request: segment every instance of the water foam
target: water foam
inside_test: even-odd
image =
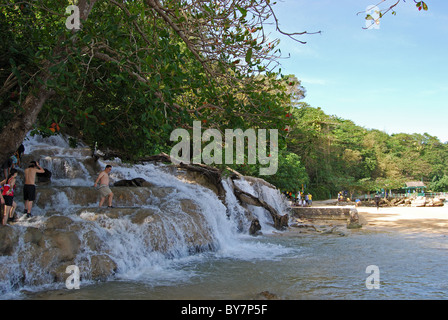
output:
[[[52,208],[36,206],[33,210],[38,216],[31,222],[23,220],[14,226],[22,232],[12,256],[0,257],[0,264],[7,267],[7,276],[0,281],[0,292],[13,296],[17,290],[35,288],[39,290],[52,282],[48,275],[51,270],[39,270],[33,266],[33,260],[23,258],[30,250],[29,244],[24,243],[23,234],[28,226],[41,227],[47,218],[45,214],[50,211],[60,211],[83,226],[77,233],[82,245],[74,262],[81,267],[88,266],[92,254],[106,254],[117,264],[116,278],[143,281],[153,284],[162,283],[175,283],[182,279],[190,279],[196,276],[194,268],[183,268],[186,266],[203,262],[210,258],[251,260],[264,259],[274,259],[290,252],[291,249],[269,243],[247,235],[247,229],[250,224],[244,209],[233,194],[229,180],[222,181],[226,194],[225,205],[212,191],[199,185],[180,180],[162,165],[146,164],[129,165],[122,163],[120,159],[109,161],[98,160],[99,167],[104,168],[106,164],[113,164],[111,180],[143,178],[157,187],[171,187],[172,191],[167,206],[178,215],[168,215],[158,207],[157,202],[138,206],[152,210],[161,222],[148,233],[148,223],[140,224],[132,223],[128,217],[110,218],[105,215],[98,215],[88,208],[78,215],[72,210],[74,206],[67,194],[62,192],[56,194],[53,202],[59,204]],[[41,164],[53,170],[51,185],[57,188],[63,186],[80,186],[91,187],[96,177],[91,175],[84,161],[88,157],[85,145],[75,149],[69,148],[69,137],[57,136],[46,138],[29,136],[24,143],[27,153],[42,157]],[[181,200],[188,200],[197,205],[201,219],[201,228],[207,230],[207,235],[211,240],[210,245],[202,250],[192,252],[188,242],[189,236],[188,231],[196,221],[180,209]],[[265,201],[282,211],[283,201],[278,191],[262,186],[253,186],[243,180],[238,182],[240,188],[254,194],[262,195]],[[248,208],[260,221],[263,233],[273,233],[272,221],[266,210],[262,208],[249,206]],[[88,246],[85,235],[90,232],[102,242],[100,247],[93,249]],[[169,249],[161,253],[154,248],[154,236],[163,238]],[[21,279],[21,273],[27,275],[25,284]],[[87,272],[81,276],[88,281],[90,276]]]

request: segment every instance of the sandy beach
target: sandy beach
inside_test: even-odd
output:
[[[364,219],[364,229],[377,230],[395,230],[405,232],[420,232],[443,233],[448,233],[448,206],[438,207],[380,207],[377,211],[377,207],[357,207],[353,206],[344,206],[356,208],[360,217]],[[328,200],[324,201],[317,201],[313,202],[313,207],[337,207],[335,200]]]
[[[357,207],[358,214],[366,219],[367,224],[364,228],[371,229],[389,229],[413,232],[420,232],[443,233],[448,232],[448,207],[444,206],[445,207],[384,207],[377,209],[374,207]]]

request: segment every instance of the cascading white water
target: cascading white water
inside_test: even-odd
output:
[[[250,223],[244,214],[245,210],[239,203],[231,190],[231,183],[225,179],[222,183],[226,193],[225,205],[210,189],[180,180],[162,165],[144,164],[128,166],[117,159],[105,162],[100,160],[91,168],[87,163],[91,157],[91,151],[82,144],[76,149],[70,148],[67,137],[59,136],[47,138],[38,137],[28,137],[24,143],[26,156],[31,160],[38,160],[43,167],[52,171],[51,186],[38,186],[37,193],[45,188],[54,188],[54,194],[48,203],[40,203],[38,198],[32,212],[38,216],[30,221],[23,218],[14,226],[18,231],[19,235],[13,255],[0,257],[0,265],[6,266],[0,279],[0,294],[14,294],[24,288],[30,290],[46,288],[47,284],[52,284],[50,263],[45,270],[35,267],[30,245],[23,240],[28,227],[40,228],[48,218],[48,212],[54,212],[68,217],[82,226],[75,231],[80,241],[80,249],[74,261],[81,269],[87,270],[92,255],[97,254],[106,255],[118,265],[115,277],[157,283],[163,282],[170,283],[193,276],[191,273],[185,274],[178,266],[187,263],[198,263],[209,254],[222,258],[243,259],[266,259],[286,253],[290,249],[260,242],[247,234],[247,229]],[[143,178],[157,188],[169,190],[162,204],[159,198],[153,198],[144,203],[135,203],[130,210],[149,210],[152,215],[147,217],[148,223],[137,224],[132,222],[130,217],[125,215],[113,219],[104,214],[95,214],[96,202],[85,203],[81,213],[79,204],[75,204],[67,188],[76,187],[74,192],[95,193],[93,183],[100,169],[104,168],[106,164],[113,164],[113,169],[110,175],[112,181],[126,179]],[[262,186],[257,186],[257,191],[246,181],[242,180],[238,186],[242,189],[260,193],[269,204],[283,212],[283,199],[278,191]],[[270,233],[273,229],[269,214],[262,208],[249,206],[249,210],[259,219],[264,233]],[[194,204],[197,216],[190,215],[181,208],[185,203]],[[192,251],[192,233],[198,234],[199,239],[193,240],[203,245]],[[88,241],[93,234],[100,244],[93,247]],[[82,278],[89,282],[90,276],[88,271],[84,271]],[[18,210],[23,208],[23,201],[18,197]],[[130,193],[134,192],[132,188],[128,188]],[[151,223],[155,218],[158,223]]]

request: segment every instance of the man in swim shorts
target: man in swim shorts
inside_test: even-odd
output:
[[[99,207],[101,207],[105,200],[107,196],[108,198],[108,208],[112,208],[112,204],[113,194],[110,188],[109,187],[109,174],[112,170],[112,166],[110,165],[106,165],[105,170],[100,173],[94,184],[94,187],[97,187],[98,182],[99,184],[98,191],[100,195]]]
[[[36,188],[35,183],[36,173],[43,173],[46,171],[40,167],[39,163],[35,161],[31,161],[27,169],[24,170],[25,180],[23,190],[23,194],[25,205],[25,213],[27,218],[32,217],[31,210],[34,201],[36,197]]]

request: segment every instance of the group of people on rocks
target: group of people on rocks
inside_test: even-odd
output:
[[[16,190],[17,182],[18,170],[21,166],[22,154],[23,156],[25,150],[22,144],[15,154],[5,161],[2,165],[4,180],[0,181],[0,223],[5,226],[9,221],[16,222],[18,219],[16,211],[17,204],[14,200],[14,194]],[[31,210],[36,197],[36,189],[35,182],[37,173],[44,173],[45,171],[39,164],[37,161],[31,161],[28,166],[24,171],[24,175],[23,196],[25,207],[24,213],[28,219],[32,217]]]
[[[300,191],[298,192],[293,192],[285,191],[284,194],[288,200],[292,202],[292,205],[296,205],[304,207],[307,206],[312,206],[312,196],[310,193],[304,194],[305,193]]]
[[[18,151],[12,156],[5,161],[2,165],[2,172],[4,179],[0,181],[0,224],[5,225],[9,222],[17,222],[18,218],[16,210],[17,204],[14,199],[14,195],[17,185],[17,178],[21,165],[22,156],[24,153],[24,148],[22,144]],[[30,161],[28,167],[23,170],[24,178],[23,190],[24,210],[24,214],[28,218],[32,218],[31,210],[36,197],[36,175],[39,173],[45,173],[45,169],[42,168],[37,161]],[[112,208],[113,194],[109,187],[109,173],[111,172],[112,166],[108,164],[102,172],[98,176],[94,184],[97,189],[100,196],[99,207],[101,207],[107,198],[108,200],[108,208]]]

